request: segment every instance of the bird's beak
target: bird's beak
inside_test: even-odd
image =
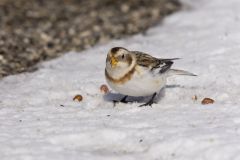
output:
[[[112,68],[116,67],[116,66],[118,62],[116,58],[115,57],[111,57],[110,59],[110,63],[112,67]]]

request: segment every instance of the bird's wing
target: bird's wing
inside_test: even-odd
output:
[[[141,66],[149,68],[150,70],[155,72],[156,74],[156,72],[160,73],[164,73],[170,69],[173,63],[173,60],[176,60],[180,58],[165,59],[161,59],[153,57],[145,53],[140,52],[136,51],[133,51],[133,52],[135,55],[137,60],[137,64]]]

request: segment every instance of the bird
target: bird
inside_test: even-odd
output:
[[[168,77],[174,75],[179,75],[196,76],[196,75],[187,71],[175,69],[171,69],[174,60],[178,60],[180,58],[173,58],[167,59],[154,57],[149,54],[143,52],[137,51],[129,51],[128,49],[121,47],[114,47],[109,50],[106,59],[105,74],[105,78],[108,85],[114,90],[125,96],[118,102],[126,103],[127,96],[139,97],[148,96],[152,97],[145,103],[139,106],[140,107],[146,106],[150,106],[154,103],[154,99],[160,91],[166,84]]]

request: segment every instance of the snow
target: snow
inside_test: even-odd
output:
[[[144,35],[140,34],[127,39],[113,41],[104,45],[100,45],[80,53],[69,53],[57,59],[41,64],[39,71],[6,77],[0,81],[0,151],[1,159],[47,160],[84,159],[92,160],[101,159],[118,160],[122,159],[133,160],[137,159],[160,160],[172,159],[185,160],[235,160],[240,159],[240,81],[240,31],[240,1],[236,0],[209,0],[194,1],[184,0],[186,6],[184,10],[170,16],[162,23],[151,29]],[[103,95],[98,88],[106,83],[104,76],[105,58],[108,50],[115,46],[122,46],[131,50],[145,51],[157,57],[170,58],[178,57],[183,58],[174,64],[174,68],[187,70],[199,75],[195,77],[174,76],[169,79],[167,88],[160,94],[158,103],[150,107],[138,108],[139,103],[119,104],[114,107],[110,99],[122,97],[113,91],[108,95]],[[214,99],[215,103],[211,105],[202,105],[201,100],[206,96]],[[80,94],[84,97],[82,102],[75,102],[71,100],[76,94]],[[197,101],[191,100],[194,95],[198,97]]]

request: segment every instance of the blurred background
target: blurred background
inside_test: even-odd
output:
[[[26,71],[32,71],[36,69],[35,64],[41,61],[51,59],[69,51],[80,51],[88,48],[98,43],[105,43],[111,39],[118,39],[130,35],[145,31],[151,26],[161,21],[163,17],[180,9],[181,5],[178,0],[92,0],[0,0],[0,78],[9,75],[19,73]]]

